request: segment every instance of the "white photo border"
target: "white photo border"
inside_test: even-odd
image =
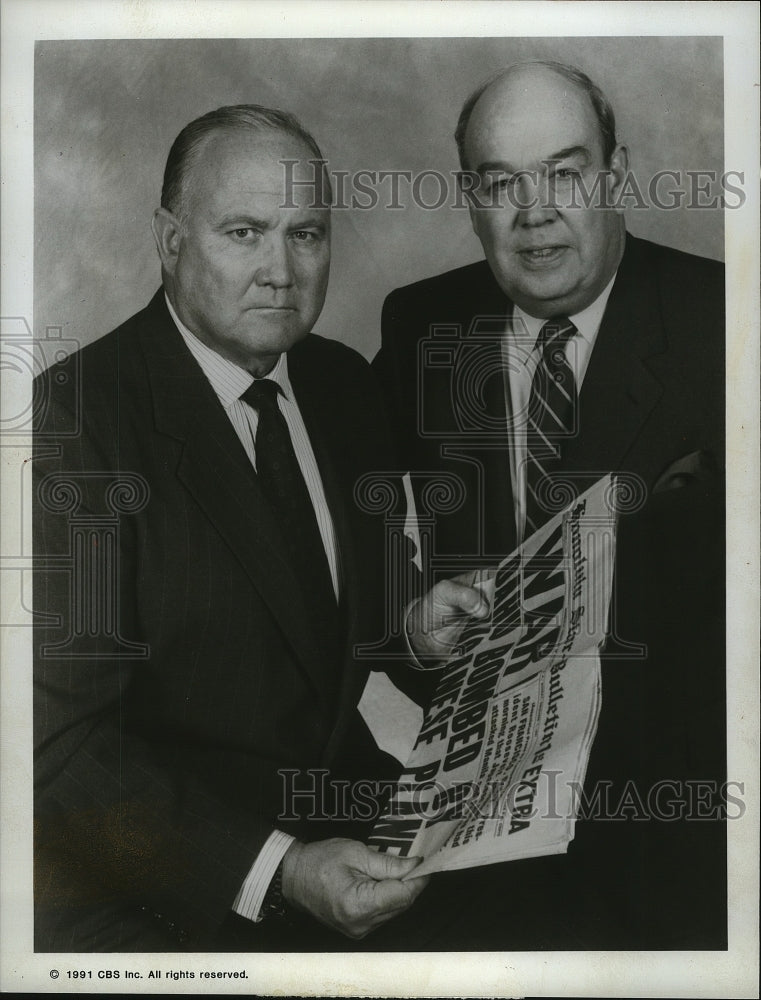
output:
[[[724,37],[726,165],[746,173],[744,208],[725,214],[725,243],[727,268],[728,588],[727,592],[729,776],[745,781],[746,818],[729,824],[730,919],[728,952],[533,952],[394,955],[76,955],[34,954],[32,949],[31,648],[30,628],[1,630],[0,724],[2,777],[0,987],[25,992],[231,993],[303,996],[538,996],[755,996],[758,971],[758,520],[759,233],[758,160],[758,11],[753,3],[652,3],[426,2],[292,2],[286,5],[265,0],[70,0],[2,0],[2,317],[27,317],[33,330],[33,112],[34,40],[73,38],[237,38],[250,36],[253,23],[260,37],[479,36],[534,36],[719,35]],[[28,521],[13,495],[4,494],[2,554],[28,551]],[[150,981],[146,977],[149,968],[196,970],[196,979]],[[201,970],[246,969],[247,980],[199,980]],[[3,473],[23,457],[18,449],[3,449]],[[93,979],[69,981],[64,969],[93,969]],[[3,605],[19,598],[7,587],[2,594]],[[140,971],[144,978],[125,981],[124,970]],[[118,981],[97,973],[123,969]]]

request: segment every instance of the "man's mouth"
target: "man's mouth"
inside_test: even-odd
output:
[[[540,265],[552,263],[561,257],[567,247],[557,245],[535,248],[530,248],[519,251],[519,256],[526,262]]]

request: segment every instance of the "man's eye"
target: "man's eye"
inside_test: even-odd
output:
[[[496,176],[492,176],[489,180],[489,190],[496,189],[502,190],[515,184],[515,175],[498,175]]]
[[[556,171],[554,177],[561,179],[569,179],[578,176],[578,171],[573,168],[568,167],[566,168],[561,168]]]
[[[241,227],[233,230],[232,235],[239,240],[245,240],[251,238],[255,234],[255,230],[250,227]]]
[[[292,233],[293,238],[298,242],[306,243],[307,244],[315,242],[319,239],[316,233],[306,230],[299,230]]]

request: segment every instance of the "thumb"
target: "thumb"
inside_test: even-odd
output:
[[[402,858],[391,854],[372,851],[367,863],[367,874],[376,880],[393,879],[400,880],[414,870],[422,861],[422,857]]]
[[[437,596],[442,602],[447,604],[453,609],[457,609],[477,618],[485,618],[489,612],[489,605],[481,590],[475,587],[452,580],[441,583],[439,592]]]
[[[477,618],[481,619],[487,617],[490,611],[489,604],[480,589],[472,587],[464,587],[460,604],[462,610]]]

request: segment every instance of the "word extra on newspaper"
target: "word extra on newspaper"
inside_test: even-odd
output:
[[[613,580],[616,524],[615,479],[608,474],[558,514],[479,582],[492,604],[489,620],[468,622],[444,670],[405,769],[368,843],[382,852],[425,858],[410,877],[446,870],[566,852],[573,837],[579,797],[598,720],[601,701],[600,649],[605,637]]]

